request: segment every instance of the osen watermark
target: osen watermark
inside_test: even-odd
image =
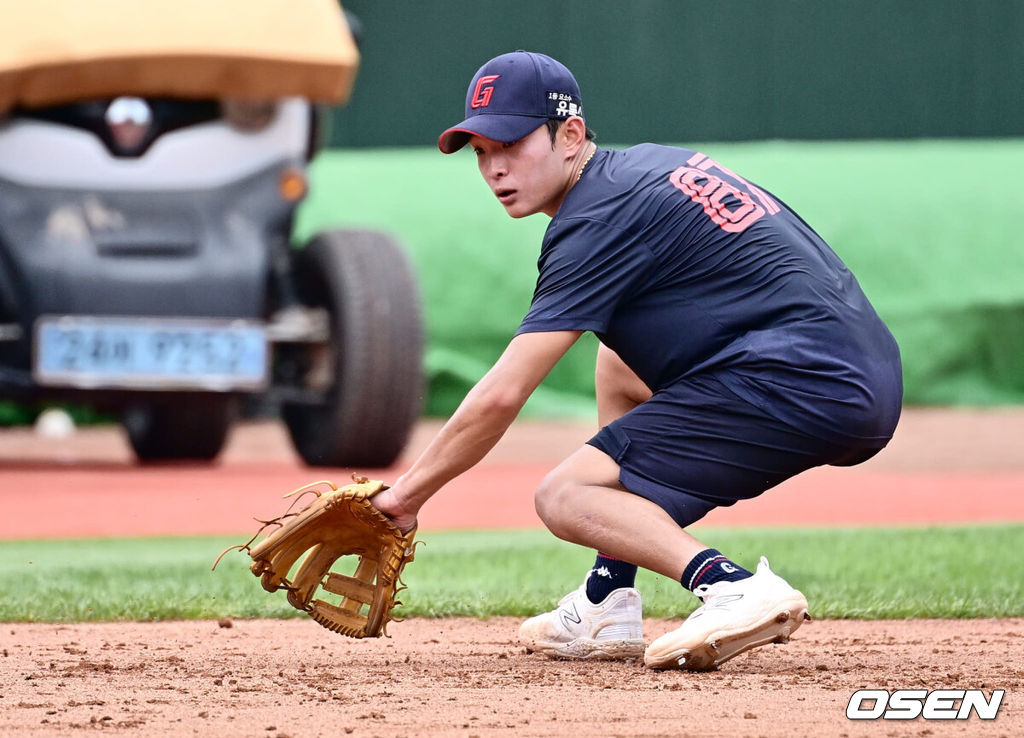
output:
[[[879,689],[863,689],[855,692],[850,699],[845,713],[849,720],[913,720],[920,717],[926,720],[969,720],[973,715],[983,720],[995,720],[1000,708],[1005,691],[1001,689],[992,690],[990,695],[979,689],[940,689],[936,690],[912,689],[890,691]]]

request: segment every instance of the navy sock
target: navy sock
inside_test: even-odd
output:
[[[682,585],[692,592],[700,585],[708,585],[721,581],[736,581],[751,577],[752,573],[736,564],[714,549],[707,549],[695,556],[686,567],[680,581]]]
[[[634,586],[637,569],[636,565],[616,559],[599,552],[592,570],[586,584],[586,594],[591,603],[597,604],[603,601],[615,589]]]

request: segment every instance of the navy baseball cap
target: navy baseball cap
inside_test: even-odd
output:
[[[476,73],[468,88],[465,105],[465,120],[443,132],[437,144],[443,153],[450,154],[462,148],[473,134],[504,143],[512,143],[526,136],[549,119],[563,119],[573,116],[584,117],[579,87],[571,72],[559,62],[543,54],[519,50],[498,56],[485,63]]]

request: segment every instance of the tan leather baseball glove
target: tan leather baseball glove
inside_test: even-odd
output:
[[[317,482],[294,491],[284,497],[296,497],[290,508],[280,517],[267,521],[248,543],[234,547],[248,552],[252,559],[250,570],[261,579],[262,586],[270,592],[285,588],[290,605],[306,612],[318,623],[332,631],[357,638],[384,636],[398,592],[403,588],[400,576],[405,565],[414,558],[413,531],[403,534],[391,520],[372,505],[371,497],[387,487],[384,483],[353,475],[354,483],[340,488],[330,482]],[[337,560],[349,555],[349,574],[331,570]],[[310,494],[316,495],[306,506],[296,512],[292,511],[300,500]],[[275,525],[280,526],[257,544],[252,544],[266,528]]]

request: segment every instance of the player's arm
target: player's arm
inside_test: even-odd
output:
[[[510,426],[531,394],[581,334],[578,330],[519,334],[513,339],[497,362],[466,396],[456,411],[406,474],[399,478],[392,489],[379,493],[374,503],[403,527],[411,526],[420,507],[442,486],[477,463],[489,452]]]

